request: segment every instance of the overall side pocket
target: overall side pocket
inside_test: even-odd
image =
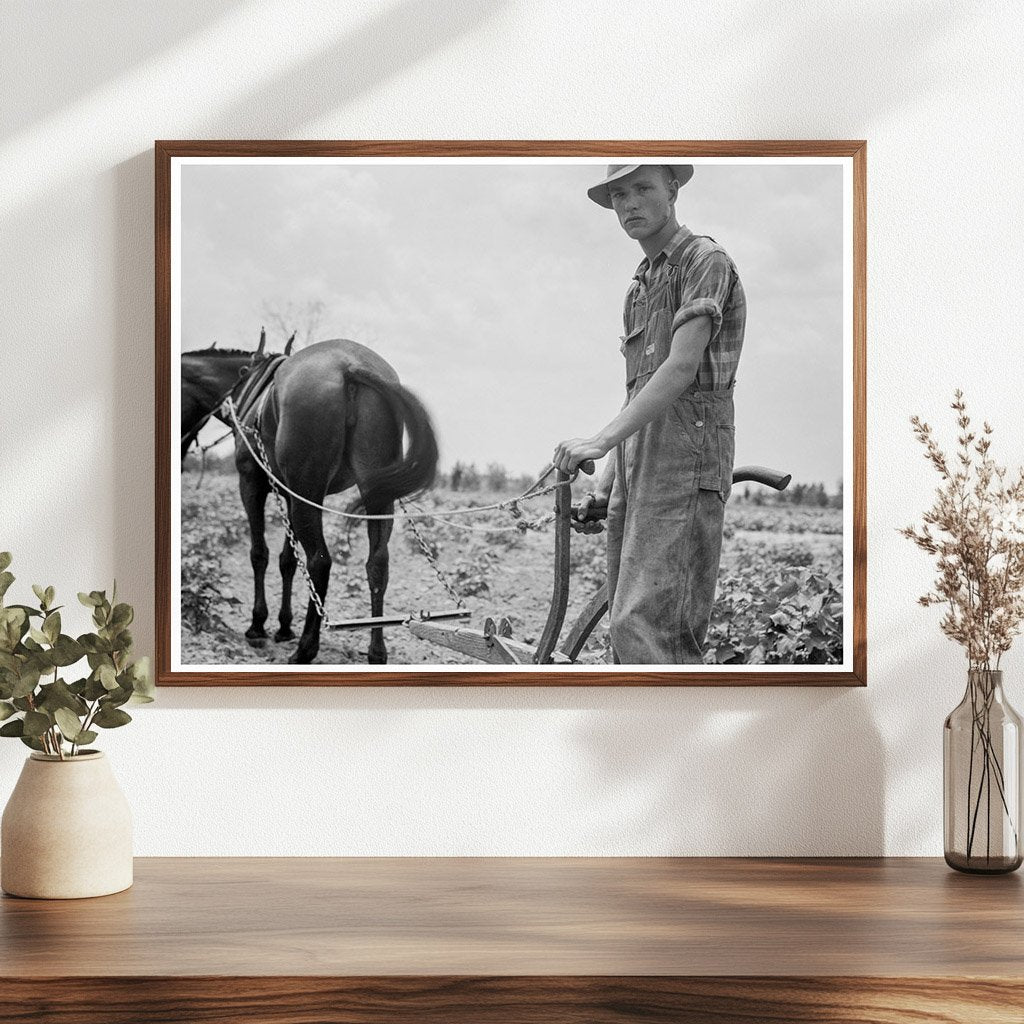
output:
[[[735,453],[735,427],[731,425],[709,423],[706,427],[703,450],[702,468],[699,485],[700,489],[717,491],[723,502],[727,501],[731,493],[733,468]]]

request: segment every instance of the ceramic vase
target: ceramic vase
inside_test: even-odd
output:
[[[25,763],[2,817],[0,828],[0,886],[9,895],[46,899],[69,899],[109,895],[129,888],[133,881],[132,825],[130,809],[103,752],[87,751],[62,760],[52,754],[32,753]]]

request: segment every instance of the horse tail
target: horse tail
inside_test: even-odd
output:
[[[408,434],[408,446],[395,462],[374,469],[361,483],[364,505],[368,511],[381,508],[400,498],[429,487],[434,482],[439,454],[434,430],[427,410],[414,394],[397,381],[388,381],[366,370],[348,368],[345,373],[347,381],[372,388],[387,404],[399,430]]]

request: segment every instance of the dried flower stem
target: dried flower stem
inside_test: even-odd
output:
[[[1008,484],[1006,468],[995,463],[990,454],[992,427],[984,422],[980,435],[974,431],[961,390],[956,390],[952,405],[958,430],[957,446],[950,457],[936,443],[930,426],[915,415],[911,420],[914,433],[941,479],[932,507],[923,514],[921,527],[907,526],[900,532],[927,553],[936,557],[937,577],[932,589],[918,599],[923,606],[941,605],[945,609],[939,625],[945,635],[964,647],[971,676],[969,688],[973,721],[970,765],[968,772],[968,857],[975,845],[982,799],[986,801],[986,858],[990,854],[992,786],[994,782],[1007,819],[1016,837],[1017,828],[1007,802],[999,751],[994,748],[990,715],[995,692],[992,675],[1024,624],[1024,469]],[[981,762],[975,774],[974,757],[980,746]]]

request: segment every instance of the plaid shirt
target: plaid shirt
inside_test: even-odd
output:
[[[630,339],[643,333],[644,351],[649,358],[641,360],[649,370],[638,386],[667,358],[672,335],[679,326],[699,316],[709,316],[712,321],[711,334],[700,363],[696,379],[698,389],[706,391],[726,390],[734,386],[743,340],[746,315],[746,298],[735,265],[724,249],[708,236],[696,236],[683,225],[652,262],[645,258],[639,265],[625,299],[623,353]],[[630,369],[627,355],[627,387],[631,387],[645,367],[640,363]]]

